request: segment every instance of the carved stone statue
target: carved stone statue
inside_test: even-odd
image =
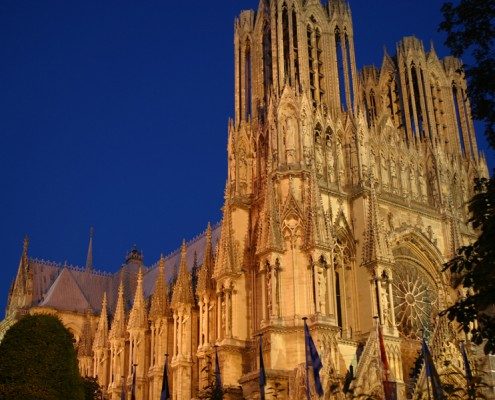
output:
[[[297,124],[293,118],[287,118],[284,129],[284,134],[286,155],[287,163],[290,164],[294,163],[296,160],[296,144]]]

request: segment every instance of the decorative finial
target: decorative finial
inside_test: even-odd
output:
[[[94,229],[92,226],[90,229],[89,236],[89,240],[87,256],[86,263],[85,267],[86,271],[91,271],[93,268],[93,243]]]
[[[24,236],[23,245],[23,255],[27,255],[29,244],[29,238],[27,234]]]

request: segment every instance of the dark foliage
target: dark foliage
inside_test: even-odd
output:
[[[445,3],[442,8],[444,20],[440,25],[440,30],[445,31],[448,35],[445,43],[456,57],[468,56],[467,60],[473,58],[472,66],[469,62],[463,67],[468,81],[468,92],[470,99],[474,118],[484,122],[486,126],[485,133],[491,146],[495,149],[495,57],[494,50],[495,28],[495,0],[461,0],[456,6],[451,2]]]
[[[495,353],[495,207],[495,180],[491,179],[480,179],[475,182],[475,194],[469,205],[472,226],[480,232],[480,236],[472,245],[461,247],[457,252],[456,257],[445,265],[445,269],[452,271],[454,287],[464,286],[467,295],[461,298],[452,306],[444,312],[450,319],[459,322],[465,332],[471,332],[473,342],[484,345],[484,353]],[[463,67],[468,83],[468,93],[470,97],[474,118],[485,123],[485,134],[491,146],[495,149],[495,56],[494,51],[495,29],[495,0],[462,0],[456,5],[450,2],[444,4],[442,8],[444,19],[439,28],[448,34],[446,44],[457,57],[465,56],[472,61]]]
[[[102,392],[96,378],[88,377],[84,377],[83,379],[84,393],[84,399],[87,400],[100,400],[102,397]]]
[[[9,329],[0,345],[0,400],[84,400],[84,395],[83,385],[78,370],[76,354],[73,344],[73,336],[56,317],[45,315],[25,316]]]
[[[467,296],[461,298],[452,306],[445,311],[449,318],[457,320],[466,332],[471,332],[473,342],[480,345],[486,340],[484,347],[485,353],[495,353],[495,179],[482,179],[476,180],[475,193],[468,206],[472,216],[470,221],[475,229],[479,230],[480,235],[472,245],[460,247],[455,258],[445,264],[445,269],[450,270],[453,275],[453,282],[456,287],[462,286],[468,290]],[[473,324],[473,320],[478,322]]]

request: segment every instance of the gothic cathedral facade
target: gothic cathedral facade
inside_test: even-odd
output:
[[[305,397],[305,349],[302,317],[306,317],[323,363],[322,377],[326,399],[343,398],[344,389],[380,397],[382,380],[378,352],[377,326],[383,330],[391,380],[397,383],[398,399],[417,397],[424,382],[424,370],[412,375],[422,337],[427,336],[442,371],[461,367],[457,329],[437,314],[460,295],[450,287],[450,278],[441,268],[460,245],[473,241],[477,235],[468,225],[467,205],[475,177],[488,176],[486,161],[478,149],[460,61],[450,56],[440,60],[433,47],[426,51],[421,41],[411,36],[398,42],[395,55],[384,54],[381,68],[356,66],[351,10],[345,0],[333,0],[324,5],[318,0],[261,0],[257,11],[243,11],[235,22],[235,115],[228,125],[228,175],[222,221],[169,256],[146,268],[140,251],[132,249],[118,273],[109,274],[92,269],[91,242],[85,269],[29,258],[26,240],[17,275],[10,292],[6,319],[0,324],[0,336],[23,313],[47,312],[57,314],[76,337],[81,373],[97,378],[107,399],[118,400],[123,386],[131,385],[131,369],[135,364],[138,400],[159,400],[165,353],[168,357],[173,400],[197,399],[212,381],[212,356],[217,349],[226,399],[259,399],[258,372],[258,334],[262,334],[263,354],[267,377],[267,399],[301,399]]]

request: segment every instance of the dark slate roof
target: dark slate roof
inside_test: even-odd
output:
[[[91,308],[90,305],[78,284],[74,278],[71,271],[67,268],[63,268],[61,272],[47,293],[40,305],[41,306],[51,307],[57,309],[62,310],[79,312],[83,313],[87,310]]]
[[[130,308],[133,300],[139,266],[136,262],[131,262],[122,266],[118,272],[110,273],[93,270],[88,271],[82,268],[54,263],[47,261],[35,259],[29,259],[29,265],[33,272],[33,306],[42,306],[51,307],[62,310],[84,312],[89,309],[96,313],[100,313],[103,293],[107,292],[109,310],[114,310],[116,303],[118,287],[122,275],[124,281],[126,308]],[[197,258],[198,266],[202,263],[206,244],[206,231],[187,243],[187,264],[190,271],[193,266],[195,252]],[[143,266],[143,283],[144,293],[147,298],[153,293],[158,271],[157,262],[149,268]],[[165,257],[166,280],[169,281],[176,272],[179,264],[180,248]],[[220,223],[212,229],[212,239],[214,249],[220,237]]]

